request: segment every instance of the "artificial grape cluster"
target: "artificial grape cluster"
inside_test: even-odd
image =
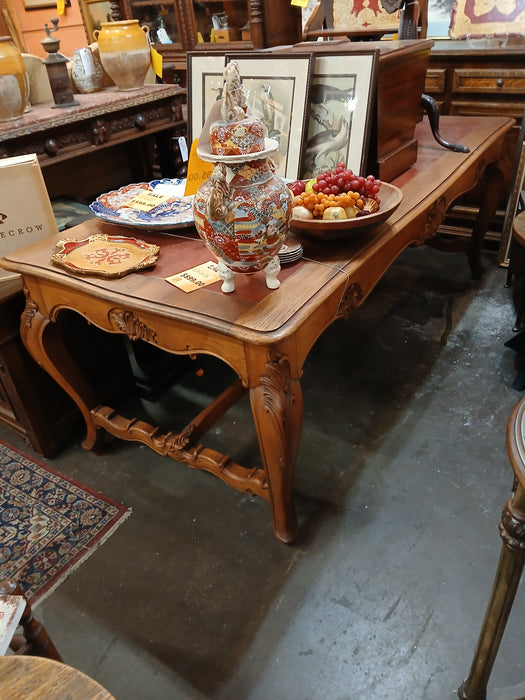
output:
[[[299,196],[306,192],[311,191],[318,194],[331,195],[339,195],[344,193],[355,192],[362,198],[375,200],[379,206],[380,202],[378,195],[381,185],[381,180],[377,179],[372,175],[365,177],[357,175],[343,163],[339,162],[333,172],[327,171],[320,174],[313,180],[307,181],[303,180],[299,180],[289,185],[290,188],[295,196]],[[308,186],[311,181],[312,185]]]
[[[373,199],[379,204],[378,194],[381,186],[381,181],[376,179],[372,174],[365,177],[357,175],[343,163],[339,162],[333,172],[327,171],[319,174],[312,186],[314,192],[322,193],[327,195],[332,194],[336,195],[341,193],[356,192],[363,198]]]

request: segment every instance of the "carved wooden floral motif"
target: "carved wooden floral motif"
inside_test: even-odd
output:
[[[124,333],[132,340],[143,340],[147,342],[156,343],[157,339],[156,333],[150,329],[131,312],[119,309],[112,309],[108,314],[108,318],[112,326]]]

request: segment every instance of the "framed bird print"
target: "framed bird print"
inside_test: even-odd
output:
[[[363,175],[368,153],[371,123],[375,94],[377,64],[379,59],[379,49],[371,49],[346,55],[321,53],[315,55],[314,64],[309,96],[310,104],[307,113],[305,142],[302,151],[302,162],[299,176],[303,179],[313,177],[326,170],[332,171],[338,162],[343,162],[357,174]]]
[[[261,119],[266,128],[268,137],[276,140],[279,144],[278,151],[272,155],[276,174],[283,178],[298,179],[302,155],[311,75],[314,63],[312,54],[295,53],[263,52],[251,52],[227,54],[226,61],[235,60],[238,64],[247,104],[251,113]]]

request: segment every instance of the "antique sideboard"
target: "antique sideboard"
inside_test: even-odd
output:
[[[90,202],[93,196],[130,182],[152,180],[156,163],[162,176],[176,176],[178,166],[173,140],[186,132],[186,90],[176,85],[151,84],[133,92],[120,92],[114,86],[91,94],[74,95],[79,106],[56,109],[52,103],[38,104],[16,121],[0,123],[0,158],[36,152],[42,169],[50,198],[65,195],[77,200]]]
[[[507,116],[516,119],[516,124],[505,138],[502,155],[502,168],[507,186],[492,227],[487,236],[488,240],[499,241],[508,191],[512,174],[514,158],[525,106],[525,65],[523,61],[525,46],[525,37],[507,37],[464,40],[435,40],[431,53],[425,84],[425,92],[435,99],[442,115],[468,116]],[[448,218],[448,225],[451,232],[469,235],[479,202],[479,197],[475,193],[472,197],[464,198]]]

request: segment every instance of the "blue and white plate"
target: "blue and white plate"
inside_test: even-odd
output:
[[[108,222],[138,228],[163,231],[187,227],[193,224],[193,196],[184,196],[186,180],[165,178],[147,183],[135,183],[124,186],[116,190],[100,195],[90,206],[91,211],[99,218]],[[133,198],[147,191],[170,196],[169,200],[146,212],[132,208],[128,204]]]

